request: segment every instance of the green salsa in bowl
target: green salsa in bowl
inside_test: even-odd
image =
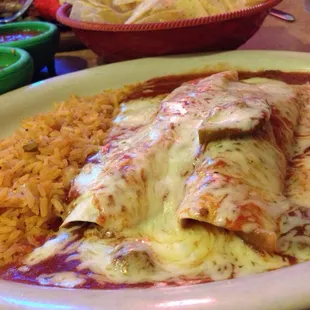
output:
[[[0,25],[0,47],[11,47],[24,49],[30,54],[33,59],[34,63],[35,72],[39,72],[43,67],[47,66],[50,74],[55,76],[54,67],[54,56],[58,48],[60,35],[57,27],[53,24],[45,22],[35,21],[27,21],[23,22],[19,22],[2,25]]]
[[[28,52],[17,48],[3,47],[0,44],[0,94],[7,92],[26,85],[30,83],[32,79],[34,71],[33,62],[31,57]]]

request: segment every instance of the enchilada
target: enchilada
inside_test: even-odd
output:
[[[119,112],[111,124],[111,128],[96,154],[89,157],[81,171],[72,181],[68,199],[67,211],[63,216],[62,228],[15,267],[7,269],[3,277],[44,285],[73,287],[110,288],[129,285],[161,285],[205,282],[232,278],[279,268],[310,258],[306,251],[301,253],[290,234],[286,235],[287,222],[294,223],[295,227],[303,227],[310,220],[305,216],[301,217],[302,208],[290,201],[286,184],[287,172],[294,149],[293,145],[298,137],[294,132],[303,121],[304,114],[300,106],[307,105],[306,86],[291,86],[278,81],[262,80],[239,81],[237,72],[225,72],[205,78],[194,79],[161,94],[144,91],[140,95],[123,97]],[[226,203],[219,207],[212,202],[222,196]],[[202,204],[195,204],[199,198]]]

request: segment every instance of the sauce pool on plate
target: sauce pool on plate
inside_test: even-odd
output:
[[[11,31],[0,33],[0,43],[4,43],[18,41],[32,38],[41,34],[42,32],[34,30],[22,30],[18,31]]]

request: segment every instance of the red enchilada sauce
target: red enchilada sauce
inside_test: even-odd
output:
[[[5,43],[18,41],[32,38],[41,34],[42,32],[34,30],[23,30],[21,31],[16,31],[6,32],[0,33],[0,43]]]
[[[196,79],[204,78],[211,75],[218,73],[220,71],[211,71],[207,72],[179,75],[173,75],[155,78],[151,79],[144,83],[140,85],[128,96],[127,100],[141,98],[153,97],[153,96],[170,93],[176,88],[182,85],[184,83]],[[267,70],[265,71],[252,72],[242,71],[238,71],[239,75],[239,79],[242,80],[253,78],[265,78],[277,80],[282,81],[288,84],[296,85],[300,85],[310,83],[310,73],[302,72],[284,72],[277,70]]]
[[[76,288],[99,289],[113,289],[131,287],[149,287],[155,284],[147,282],[136,284],[124,284],[102,283],[97,282],[92,276],[92,272],[88,269],[80,270],[77,267],[80,263],[79,259],[67,260],[70,255],[74,255],[76,253],[57,255],[29,268],[26,272],[18,269],[22,265],[18,263],[13,264],[0,268],[0,278],[11,281],[19,282],[23,283],[40,285],[37,278],[41,274],[49,274],[57,272],[71,271],[77,274],[85,276],[85,282],[81,285],[76,286]],[[202,78],[215,73],[214,72],[162,77],[153,79],[137,87],[135,90],[126,100],[144,97],[151,97],[157,95],[168,93],[185,82],[193,79]],[[261,77],[270,78],[283,81],[289,84],[304,84],[310,81],[310,73],[286,73],[279,71],[243,72],[239,72],[240,79],[246,79],[254,77]],[[204,278],[197,280],[185,280],[178,283],[172,281],[164,283],[167,285],[181,285],[182,282],[187,283],[203,283],[212,281],[208,278]],[[73,189],[69,195],[69,191],[66,203],[78,197],[79,193]],[[283,255],[283,259],[287,259],[292,266],[297,263],[296,258]],[[86,226],[82,226],[75,232],[82,236]],[[61,223],[56,222],[53,228],[56,232]],[[87,161],[96,161],[96,157],[90,157]],[[0,43],[3,37],[0,33]]]

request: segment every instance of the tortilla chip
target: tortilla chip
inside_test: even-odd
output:
[[[154,0],[144,0],[135,10],[132,15],[127,21],[126,24],[141,23],[141,20],[149,20],[145,17],[160,13],[163,18],[168,18],[168,20],[171,20],[170,12],[172,12],[178,16],[184,16],[183,19],[197,18],[209,15],[199,0],[160,0],[162,1]],[[181,13],[178,14],[174,13],[177,11]],[[167,13],[169,14],[162,14]],[[154,20],[154,18],[151,19]]]
[[[248,7],[250,6],[254,6],[262,3],[266,1],[267,0],[244,0],[245,2],[244,6]]]
[[[230,11],[230,10],[225,1],[221,0],[209,0],[205,1],[201,0],[200,1],[204,8],[208,13],[210,15],[222,14],[227,12]]]
[[[266,0],[219,0],[222,2],[227,6],[229,11],[234,11],[257,5],[258,4],[262,3]]]
[[[180,20],[185,19],[185,14],[180,11],[174,10],[170,10],[172,11],[165,11],[152,14],[141,19],[136,23],[155,23],[169,21]]]
[[[95,6],[93,0],[91,4],[89,0],[77,0],[74,4],[71,11],[70,18],[90,22],[94,22],[114,24],[123,24],[130,16],[131,12],[122,13],[115,10],[107,5],[101,4]]]
[[[114,7],[123,12],[133,11],[142,1],[143,0],[113,0],[113,7]]]

